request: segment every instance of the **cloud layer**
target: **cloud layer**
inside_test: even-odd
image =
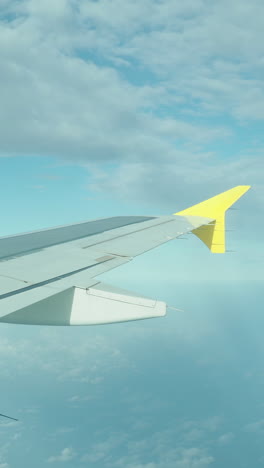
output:
[[[80,0],[73,2],[64,0],[41,3],[35,0],[2,3],[0,30],[1,52],[0,96],[1,100],[0,153],[5,156],[16,155],[46,155],[59,157],[86,166],[90,173],[91,187],[128,197],[132,197],[134,185],[138,186],[138,199],[152,199],[157,185],[163,187],[158,195],[167,200],[177,185],[190,189],[195,183],[200,187],[204,181],[222,187],[238,181],[258,184],[261,194],[263,190],[259,175],[263,142],[257,122],[264,118],[263,59],[264,6],[258,1],[235,0],[212,4],[205,0],[181,2],[151,0],[130,2],[103,0],[97,2]]]

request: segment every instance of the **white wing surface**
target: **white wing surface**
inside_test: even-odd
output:
[[[190,213],[186,210],[176,216],[151,217],[133,216],[107,218],[8,237],[0,238],[0,322],[47,325],[81,325],[110,323],[156,317],[166,314],[166,303],[136,296],[132,293],[100,283],[96,276],[132,260],[136,256],[189,232],[194,232],[212,251],[216,251],[218,245],[214,241],[220,216],[246,189],[243,185],[224,193],[229,195],[224,197],[224,202],[219,203],[220,195],[189,209],[199,208]],[[209,200],[215,200],[215,212],[207,208]]]

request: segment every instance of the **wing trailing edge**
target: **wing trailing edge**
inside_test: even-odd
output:
[[[198,216],[210,218],[213,219],[211,223],[199,227],[191,231],[214,253],[223,253],[226,251],[225,242],[225,212],[243,195],[250,189],[250,186],[237,186],[231,189],[193,206],[177,213],[174,214],[187,217]]]

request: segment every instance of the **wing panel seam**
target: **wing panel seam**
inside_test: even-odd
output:
[[[95,266],[99,265],[103,263],[109,262],[112,258],[103,261],[99,263],[98,262],[94,264],[66,273],[62,275],[45,280],[38,283],[32,284],[28,286],[0,295],[0,300],[3,299],[25,292],[35,289],[39,287],[46,286],[62,279],[64,279],[87,270]]]

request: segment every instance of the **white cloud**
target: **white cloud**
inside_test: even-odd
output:
[[[160,431],[155,431],[148,428],[146,436],[137,437],[137,432],[123,433],[106,434],[106,430],[101,432],[101,442],[90,445],[88,451],[82,458],[83,462],[103,464],[107,468],[119,467],[126,468],[162,468],[166,465],[166,468],[204,468],[211,465],[215,458],[209,453],[210,439],[216,436],[220,423],[219,418],[212,418],[204,421],[179,421],[167,424],[167,429],[160,429]],[[201,432],[197,440],[190,440],[189,433],[195,429]]]
[[[232,183],[257,183],[259,195],[263,193],[263,184],[258,167],[262,165],[263,143],[261,138],[256,147],[254,128],[249,121],[263,120],[264,98],[263,73],[264,5],[258,1],[234,0],[208,4],[206,0],[180,2],[147,0],[130,2],[118,0],[114,9],[110,0],[41,2],[34,0],[3,3],[0,27],[1,53],[0,96],[1,102],[0,117],[3,123],[0,129],[1,155],[51,155],[86,166],[91,173],[91,188],[109,191],[115,196],[151,200],[155,197],[162,202],[182,193],[201,189],[205,183],[209,187],[230,187]],[[242,134],[246,148],[243,154],[235,148]],[[100,167],[100,163],[109,163],[110,171]],[[219,144],[228,153],[223,160]]]
[[[120,72],[105,61],[99,65],[96,58],[85,58],[91,52],[89,40],[84,52],[78,54],[72,50],[80,29],[86,37],[86,17],[76,16],[69,2],[58,2],[56,9],[45,1],[45,7],[33,0],[23,3],[19,7],[20,17],[10,22],[2,21],[0,29],[2,70],[1,77],[1,105],[4,126],[1,126],[1,154],[37,154],[54,155],[81,161],[88,160],[151,159],[174,150],[168,139],[173,138],[175,141],[188,138],[191,134],[194,141],[204,141],[228,133],[225,128],[213,129],[206,125],[197,125],[175,119],[166,119],[160,118],[147,111],[166,99],[167,91],[162,85],[156,84],[136,86],[121,76]]]
[[[245,431],[250,432],[263,434],[264,430],[264,419],[260,419],[260,420],[247,424],[244,428]]]
[[[249,4],[245,0],[210,4],[206,1],[181,3],[172,1],[166,2],[143,2],[133,2],[132,9],[124,2],[120,2],[118,15],[114,16],[109,1],[94,2],[92,8],[89,3],[81,11],[102,34],[106,33],[108,41],[107,48],[96,45],[102,54],[113,55],[129,60],[134,60],[163,80],[172,94],[182,98],[187,110],[191,107],[197,111],[199,106],[211,112],[218,111],[230,114],[237,118],[263,118],[263,81],[259,74],[263,69],[262,45],[263,39],[263,17],[260,13],[264,6],[257,0]]]
[[[0,455],[0,468],[10,468],[10,465],[7,460],[7,456],[11,447],[14,448],[14,447],[16,443],[14,438],[13,437],[12,435],[10,438],[10,435],[6,437],[6,434],[1,434],[1,438]]]
[[[107,467],[140,468],[162,468],[166,465],[166,468],[205,468],[214,462],[214,457],[210,456],[205,449],[197,448],[199,447],[179,448],[172,449],[164,447],[158,458],[156,452],[152,453],[148,451],[142,454],[142,458],[149,459],[153,459],[153,461],[140,461],[140,455],[128,455],[114,460],[106,465]]]
[[[1,81],[3,92],[1,100],[5,114],[2,149],[8,153],[36,153],[61,155],[84,159],[134,158],[145,159],[147,147],[154,157],[156,146],[165,152],[173,148],[168,138],[174,138],[175,142],[180,137],[194,141],[226,134],[228,130],[222,127],[185,122],[181,114],[181,102],[186,110],[197,109],[194,99],[207,108],[219,108],[245,117],[247,106],[251,117],[256,105],[260,112],[263,97],[261,79],[244,78],[245,67],[260,66],[261,48],[255,45],[260,44],[263,32],[261,15],[256,16],[256,0],[248,9],[247,2],[234,2],[231,11],[223,3],[210,8],[205,1],[196,2],[190,1],[183,5],[176,2],[119,2],[117,16],[109,0],[70,3],[65,1],[41,3],[35,0],[24,0],[7,7],[6,14],[13,12],[9,21],[2,20],[0,35],[3,44],[1,55],[2,66]],[[164,104],[179,117],[155,117],[145,110],[156,108]],[[166,75],[166,79],[142,79],[142,83],[136,86],[131,83],[143,69],[157,75]],[[116,65],[118,59],[122,63],[127,60],[129,75]],[[247,47],[240,46],[245,36]],[[248,61],[242,66],[243,58]]]
[[[134,201],[146,200],[157,206],[163,205],[176,211],[215,195],[236,185],[247,184],[252,181],[256,182],[254,197],[260,202],[263,197],[262,182],[261,174],[263,173],[264,163],[259,157],[254,159],[247,156],[235,159],[231,162],[222,161],[213,154],[204,155],[188,152],[187,161],[184,156],[184,151],[180,151],[173,161],[164,161],[160,164],[144,162],[132,163],[123,163],[115,170],[99,170],[93,166],[89,165],[89,170],[91,175],[90,190],[104,191],[116,195],[121,193],[123,197]],[[180,205],[180,200],[184,200],[185,206]]]
[[[54,436],[62,435],[74,432],[78,429],[75,427],[61,427],[59,428],[55,431]]]
[[[218,438],[218,442],[220,446],[226,445],[233,441],[234,437],[235,437],[233,433],[232,432],[228,432],[228,433],[223,434]]]
[[[49,457],[48,460],[49,463],[59,462],[63,462],[62,463],[70,461],[75,458],[76,454],[72,447],[67,447],[63,449],[59,455]]]
[[[112,458],[112,455],[116,449],[122,447],[127,440],[128,436],[123,433],[114,433],[109,436],[105,438],[105,440],[98,442],[91,446],[89,452],[82,457],[82,462],[94,463],[106,461]]]
[[[14,345],[13,340],[6,337],[0,337],[0,362],[3,375],[7,378],[13,379],[14,375],[12,368],[16,369],[15,375],[25,375],[40,371],[42,375],[51,376],[56,379],[58,383],[63,382],[76,382],[99,388],[103,384],[104,378],[110,375],[113,371],[124,368],[128,368],[133,369],[133,363],[118,346],[122,347],[122,343],[117,344],[111,336],[102,334],[94,333],[93,329],[86,330],[85,335],[82,340],[81,335],[77,339],[71,330],[56,329],[40,330],[37,334],[31,329],[29,332],[29,339],[26,339],[22,329]],[[81,400],[86,400],[90,397],[86,394]],[[61,338],[67,335],[67,340]],[[34,346],[34,353],[32,353],[32,346]]]

